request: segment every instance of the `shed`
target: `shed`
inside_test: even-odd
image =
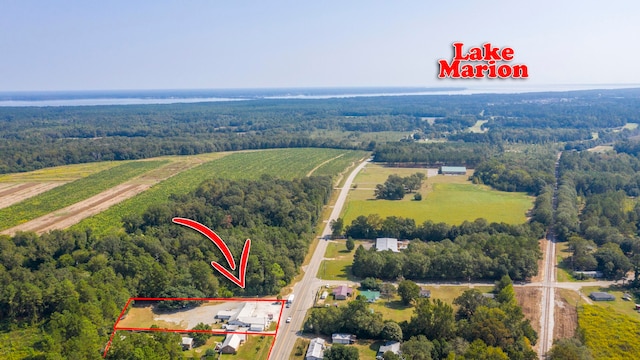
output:
[[[611,301],[615,300],[615,296],[612,295],[604,292],[591,292],[589,295],[590,298],[595,301]]]
[[[576,271],[573,273],[579,276],[594,278],[601,278],[603,277],[603,273],[600,271]]]
[[[333,292],[334,298],[337,300],[343,300],[347,299],[347,297],[351,296],[353,292],[353,290],[347,286],[343,285],[334,289]]]
[[[324,356],[325,340],[321,338],[313,338],[310,343],[308,349],[306,353],[305,360],[322,360]]]
[[[237,313],[237,311],[223,310],[217,313],[215,317],[217,319],[224,320],[228,320]]]
[[[377,238],[376,241],[376,250],[379,251],[383,251],[390,250],[393,252],[399,252],[398,247],[398,240],[394,238]]]
[[[193,338],[189,337],[182,337],[182,349],[186,351],[187,350],[189,350],[193,348]]]
[[[396,341],[390,341],[381,346],[380,347],[377,354],[377,358],[382,359],[383,354],[389,351],[397,355],[400,353],[400,343]]]
[[[467,170],[466,167],[460,166],[442,166],[440,169],[440,174],[447,175],[466,175]]]
[[[425,298],[430,298],[431,294],[431,291],[428,289],[421,288],[419,295],[420,297]]]
[[[350,344],[354,342],[354,336],[350,334],[349,334],[336,333],[332,334],[332,343],[335,344],[346,344],[346,345]]]
[[[380,297],[380,293],[379,291],[375,291],[367,290],[365,291],[360,291],[359,295],[360,295],[364,296],[367,300],[369,302],[373,302],[377,301]]]
[[[241,334],[228,334],[220,349],[221,353],[231,354],[235,354],[239,348],[242,343],[246,340],[246,336]]]

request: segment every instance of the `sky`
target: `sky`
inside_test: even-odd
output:
[[[186,1],[148,0],[72,1],[0,0],[0,91],[183,89],[404,86],[427,87],[467,86],[476,84],[506,86],[545,84],[640,84],[640,46],[640,1],[582,1],[549,0],[535,1],[354,1],[238,1],[196,0]],[[526,64],[529,70],[529,79],[483,80],[438,79],[438,59],[452,60],[452,42],[463,42],[465,50],[485,43],[515,49],[512,64]]]

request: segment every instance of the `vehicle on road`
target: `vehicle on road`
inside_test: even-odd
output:
[[[286,319],[286,323],[290,323],[292,319],[292,317],[290,316]]]

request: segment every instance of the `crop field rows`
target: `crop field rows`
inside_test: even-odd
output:
[[[167,163],[166,161],[142,161],[138,162],[128,162],[63,185],[0,210],[0,229],[7,229],[34,219],[91,197],[144,173],[159,167]]]
[[[122,229],[122,217],[126,215],[141,215],[149,205],[166,202],[172,194],[177,195],[185,194],[195,189],[205,180],[217,177],[235,179],[256,179],[265,174],[281,178],[288,179],[303,177],[318,164],[342,154],[344,155],[324,165],[316,170],[328,175],[341,171],[345,169],[331,164],[336,161],[345,166],[355,159],[360,159],[365,152],[343,150],[299,148],[300,149],[282,149],[259,151],[252,151],[233,153],[219,153],[209,161],[181,172],[153,186],[149,189],[98,214],[83,220],[72,227],[81,230],[91,228],[94,233],[99,235]]]

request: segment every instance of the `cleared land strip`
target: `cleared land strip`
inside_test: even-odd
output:
[[[29,183],[4,183],[0,188],[0,208],[4,208],[52,189],[58,186],[65,184],[67,182],[31,182]]]
[[[3,231],[0,234],[13,235],[19,231],[32,231],[40,234],[48,231],[67,228],[86,218],[97,214],[107,209],[112,206],[130,198],[146,190],[155,184],[202,162],[200,159],[194,159],[190,161],[178,162],[170,163],[162,167],[148,172],[142,175],[89,198],[64,208]]]
[[[117,186],[92,197],[57,211],[40,217],[2,232],[2,234],[13,235],[19,231],[33,231],[39,234],[52,230],[66,228],[85,218],[96,214],[108,208],[113,205],[131,197],[149,188],[151,184],[137,184],[126,183]]]

